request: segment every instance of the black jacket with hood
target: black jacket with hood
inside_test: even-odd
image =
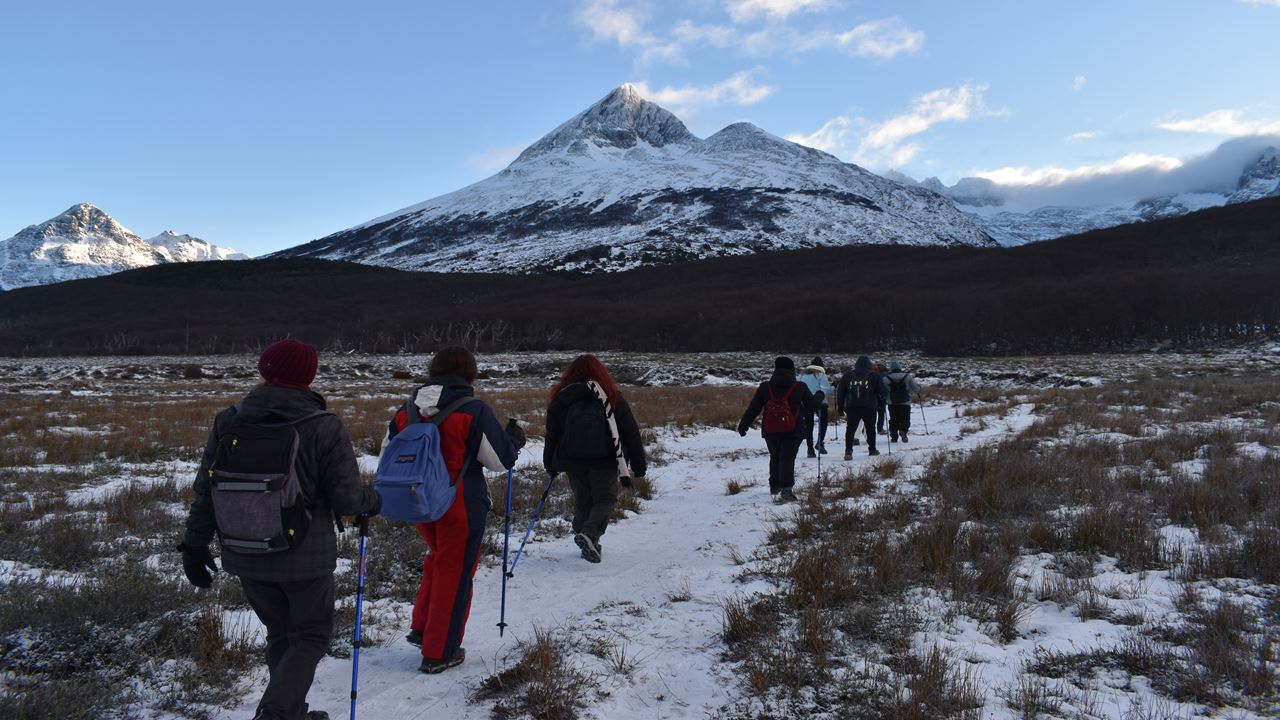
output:
[[[860,409],[876,410],[880,404],[888,404],[888,390],[885,382],[879,374],[872,371],[872,363],[865,355],[858,358],[853,369],[844,373],[841,378],[837,387],[837,408],[841,410]],[[867,381],[871,391],[859,402],[858,398],[851,392],[851,384],[856,381],[860,382]]]
[[[312,519],[308,530],[299,546],[281,552],[262,554],[248,554],[226,551],[222,552],[222,566],[228,573],[252,580],[283,582],[311,579],[333,573],[336,566],[336,539],[333,514],[348,516],[363,513],[376,514],[381,508],[381,498],[374,489],[362,485],[350,437],[341,421],[335,415],[323,415],[296,425],[300,442],[297,465],[302,491],[309,500]],[[323,397],[309,390],[262,384],[246,395],[238,406],[223,410],[215,418],[194,483],[195,498],[189,510],[183,544],[194,548],[207,546],[214,538],[216,526],[208,471],[214,460],[219,437],[238,415],[242,421],[264,423],[288,422],[327,408]]]
[[[761,434],[765,437],[783,438],[787,437],[804,438],[809,435],[807,418],[809,414],[821,410],[822,402],[818,400],[804,383],[797,380],[797,376],[794,370],[775,369],[770,379],[759,385],[746,411],[739,422],[738,429],[740,434],[745,434],[772,396],[781,399],[790,389],[788,403],[792,410],[800,415],[791,433],[766,433],[762,426]]]
[[[569,406],[578,402],[599,402],[599,398],[586,382],[576,382],[567,385],[558,392],[549,405],[547,411],[543,463],[548,472],[580,471],[601,467],[610,467],[616,465],[615,458],[604,458],[598,461],[564,458],[560,452],[566,416]],[[638,424],[625,398],[619,393],[614,415],[624,456],[634,477],[643,477],[647,470],[647,462]]]

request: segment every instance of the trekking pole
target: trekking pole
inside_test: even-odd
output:
[[[918,403],[921,413],[926,435],[930,434],[928,429],[927,418],[923,404]]]
[[[359,553],[356,604],[355,626],[353,638],[353,662],[350,716],[350,720],[355,720],[356,714],[359,657],[362,631],[362,604],[365,576],[366,542],[368,535],[368,525],[369,519],[367,515],[361,514],[357,519],[359,530]]]
[[[506,506],[504,521],[503,573],[502,577],[500,619],[498,625],[501,638],[508,623],[505,623],[505,605],[508,573],[507,566],[509,547],[509,538],[512,498],[513,476],[513,468],[508,468],[507,483]]]
[[[515,568],[520,558],[538,518],[542,508],[556,477],[556,474],[552,474],[536,508],[533,516],[515,556],[512,561],[510,569],[507,573],[507,577],[513,577]]]

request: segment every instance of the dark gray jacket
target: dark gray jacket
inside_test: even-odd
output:
[[[362,485],[350,438],[341,421],[334,415],[324,415],[297,425],[300,442],[297,465],[303,492],[310,501],[312,518],[309,530],[299,546],[282,552],[254,555],[226,551],[222,553],[222,567],[229,573],[253,580],[281,582],[310,579],[334,572],[336,565],[336,539],[333,515],[377,514],[382,501],[374,489]],[[324,399],[313,391],[263,384],[253,390],[239,403],[239,416],[243,421],[267,423],[287,422],[327,408]],[[238,414],[233,406],[222,411],[215,418],[194,483],[195,498],[189,510],[183,544],[189,547],[204,547],[213,540],[216,530],[208,470],[214,459],[219,436]]]

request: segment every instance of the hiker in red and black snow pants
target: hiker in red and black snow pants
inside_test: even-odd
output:
[[[779,357],[775,359],[773,374],[770,379],[760,384],[738,425],[739,435],[744,436],[758,415],[765,411],[762,433],[770,454],[769,471],[769,486],[771,495],[777,495],[783,500],[794,500],[794,466],[799,447],[810,433],[807,418],[821,409],[821,402],[817,400],[804,383],[797,381],[795,365],[790,357]],[[791,429],[784,429],[791,422]]]
[[[179,547],[187,580],[197,587],[210,588],[217,566],[208,547],[217,530],[221,539],[223,571],[239,577],[247,601],[266,629],[266,658],[270,676],[253,717],[257,720],[328,720],[327,712],[308,709],[306,698],[319,662],[328,650],[333,636],[336,556],[335,515],[376,515],[382,502],[377,491],[362,485],[352,443],[341,420],[327,411],[324,398],[310,389],[319,363],[315,347],[293,339],[273,343],[261,353],[258,368],[263,380],[236,405],[217,414],[197,472],[185,534]],[[264,542],[238,541],[219,529],[215,510],[213,469],[226,438],[234,448],[240,437],[232,425],[240,426],[294,423],[298,445],[294,467],[303,497],[309,499],[310,522],[302,532],[302,539],[284,550],[263,551]]]
[[[407,640],[422,649],[421,672],[438,673],[462,663],[466,657],[462,644],[472,598],[473,578],[479,560],[491,501],[482,469],[498,472],[512,468],[525,441],[524,432],[512,422],[504,430],[490,406],[475,398],[450,414],[439,427],[442,457],[457,490],[453,504],[437,521],[414,525],[428,546]],[[475,397],[472,385],[477,375],[476,359],[470,351],[457,346],[443,348],[430,360],[428,381],[410,398],[425,421],[461,397]],[[388,437],[405,428],[410,418],[405,408],[399,409],[389,424]]]
[[[842,376],[837,388],[837,412],[848,416],[848,429],[845,440],[845,460],[852,460],[852,447],[856,439],[855,433],[860,423],[865,427],[868,444],[868,454],[872,456],[879,455],[876,445],[876,430],[874,426],[879,405],[888,402],[888,391],[882,378],[872,371],[872,364],[868,356],[859,356],[853,369]]]
[[[637,422],[616,381],[595,355],[585,354],[573,359],[549,394],[543,463],[553,477],[560,472],[567,473],[574,496],[573,530],[583,558],[594,563],[602,562],[601,540],[619,493],[619,485],[631,487],[631,478],[645,477],[646,457]]]

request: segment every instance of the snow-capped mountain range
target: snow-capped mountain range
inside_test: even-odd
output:
[[[346,260],[413,270],[458,270],[499,272],[610,271],[697,258],[831,245],[882,244],[994,246],[994,242],[974,220],[932,190],[892,182],[829,154],[781,139],[749,123],[734,123],[705,139],[696,138],[675,115],[640,96],[634,86],[624,84],[523,151],[504,171],[478,183],[277,254],[281,256]]]
[[[984,178],[964,178],[950,187],[932,177],[917,184],[946,197],[971,216],[1001,245],[1015,245],[1060,237],[1123,224],[1175,217],[1211,207],[1280,196],[1280,157],[1271,142],[1280,142],[1280,138],[1257,137],[1225,143],[1212,153],[1174,171],[1139,179],[1133,187],[1147,192],[1138,199],[1123,200],[1126,189],[1118,185],[1097,190],[1081,187],[1084,183],[1065,184],[1056,198],[1054,186],[1034,188],[1003,186]],[[890,178],[907,185],[917,185],[912,178],[892,172]],[[1099,194],[1113,198],[1099,203]]]
[[[0,290],[101,276],[129,269],[169,263],[203,260],[229,260],[248,259],[246,255],[214,245],[189,235],[166,231],[148,240],[144,240],[123,226],[105,212],[90,204],[82,203],[45,222],[27,227],[12,237],[0,242]]]

